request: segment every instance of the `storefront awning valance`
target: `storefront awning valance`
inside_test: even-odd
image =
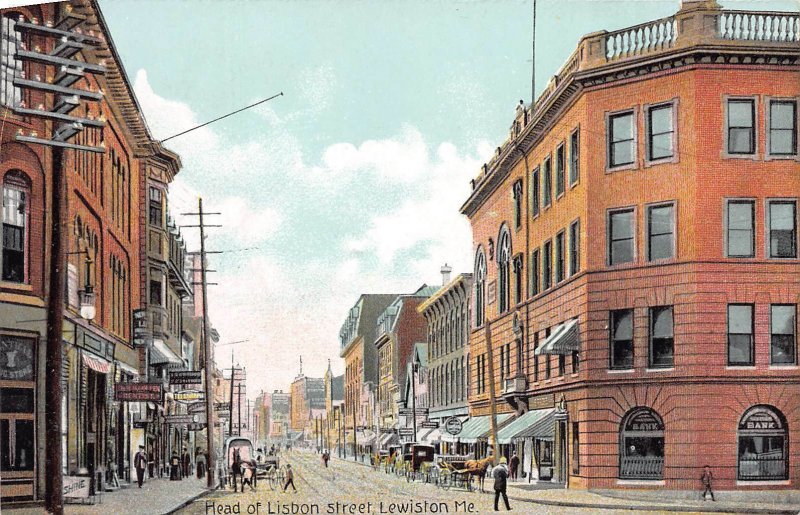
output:
[[[128,374],[135,376],[139,376],[139,371],[135,368],[120,361],[116,361],[116,364],[117,368]]]
[[[544,419],[549,420],[550,429],[548,434],[552,436],[553,426],[554,422],[553,418],[554,408],[546,409],[533,410],[526,413],[512,421],[502,429],[498,431],[498,444],[509,444],[514,439],[520,437],[520,435],[535,427],[537,431],[541,433],[545,423],[539,423]]]
[[[83,362],[87,367],[93,370],[98,373],[105,374],[109,373],[112,364],[100,358],[93,357],[89,355],[84,352],[82,356]]]
[[[462,430],[457,436],[458,440],[463,443],[476,443],[479,439],[486,438],[491,430],[491,425],[490,416],[471,417],[463,426]],[[502,424],[511,418],[512,414],[497,414],[497,422],[498,426]]]
[[[541,412],[546,412],[543,416],[532,422],[525,428],[512,437],[514,438],[533,438],[547,440],[552,440],[554,436],[555,420],[556,409],[546,409],[544,410],[534,410]]]
[[[545,354],[568,355],[578,351],[580,347],[579,342],[578,319],[573,319],[558,326],[542,345],[536,349],[535,354],[538,355]]]
[[[179,366],[184,365],[182,359],[175,354],[163,341],[158,340],[154,340],[153,345],[150,349],[149,358],[150,356],[150,365],[177,365]]]
[[[441,428],[433,428],[428,430],[426,429],[424,434],[419,438],[420,443],[428,444],[431,445],[435,442],[440,441],[442,435]]]
[[[389,447],[387,446],[391,444],[397,443],[397,434],[392,432],[393,433],[386,433],[381,436],[379,440],[380,447],[383,448]]]
[[[357,444],[365,446],[374,445],[376,438],[375,434],[371,432],[360,432],[360,431],[356,433],[356,440]]]

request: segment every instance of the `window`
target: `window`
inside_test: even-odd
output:
[[[727,150],[728,154],[739,155],[755,154],[755,104],[753,99],[736,99],[727,101]]]
[[[23,42],[22,36],[16,27],[16,22],[15,17],[21,16],[17,13],[4,13],[1,20],[2,25],[0,33],[2,34],[2,50],[0,54],[0,103],[7,106],[15,106],[20,104],[23,100],[22,93],[22,89],[13,84],[14,79],[21,76],[23,71],[23,61],[15,58],[17,51]]]
[[[506,353],[505,355],[506,347],[504,346],[500,346],[499,368],[500,376],[500,384],[504,384],[505,379],[506,375],[506,365],[505,367],[506,359]]]
[[[580,462],[579,429],[579,422],[572,422],[572,472],[576,475],[580,473]]]
[[[769,143],[769,154],[775,156],[792,156],[797,155],[797,102],[793,100],[785,101],[776,101],[774,100],[769,102],[769,129],[768,133]]]
[[[650,309],[650,353],[649,366],[652,368],[668,368],[674,366],[674,332],[673,309],[670,305],[666,307],[656,307]]]
[[[562,195],[565,191],[565,146],[563,142],[557,147],[556,154],[556,197]]]
[[[540,209],[540,185],[539,181],[540,171],[539,167],[536,167],[532,173],[531,182],[531,202],[532,216],[538,216]]]
[[[580,146],[579,128],[572,132],[570,139],[570,171],[569,175],[570,185],[574,185],[578,182],[580,173],[579,166],[580,149],[579,144]]]
[[[149,293],[150,304],[157,306],[162,306],[162,282],[155,280],[150,280],[150,284]]]
[[[513,264],[515,280],[515,303],[518,304],[523,301],[524,284],[523,277],[523,259],[522,254],[518,254],[514,259]]]
[[[552,241],[548,241],[544,243],[543,252],[543,270],[542,283],[543,290],[549,289],[552,285]]]
[[[552,202],[552,183],[551,162],[551,158],[549,157],[544,160],[543,166],[543,201],[542,203],[545,208],[550,206]]]
[[[754,365],[753,352],[753,305],[743,304],[732,304],[728,306],[728,365],[750,366]]]
[[[534,382],[538,382],[539,378],[539,366],[538,368],[539,360],[539,355],[535,352],[539,345],[539,335],[538,331],[534,331],[533,335],[534,339],[533,367],[534,371]]]
[[[609,217],[609,242],[608,246],[609,264],[615,265],[634,261],[634,211],[633,208],[610,212]]]
[[[648,160],[652,161],[671,158],[674,154],[674,137],[673,104],[667,104],[665,105],[660,105],[649,108],[647,112],[647,156]]]
[[[538,294],[540,290],[540,253],[539,249],[536,249],[532,252],[530,264],[531,284],[531,296]]]
[[[30,188],[27,177],[20,172],[10,170],[3,179],[2,228],[2,280],[17,283],[23,283],[27,281],[27,262],[26,264],[28,239],[27,227],[29,222],[29,212]]]
[[[662,259],[666,259],[674,257],[674,205],[662,205],[660,206],[653,206],[648,208],[648,257],[649,261],[654,261]]]
[[[619,475],[620,479],[658,480],[663,479],[664,448],[664,425],[660,416],[654,411],[648,408],[634,408],[625,416],[621,425],[620,446],[620,458]]]
[[[634,349],[633,344],[633,309],[624,309],[620,310],[611,311],[610,316],[610,326],[611,330],[610,339],[610,369],[628,369],[633,368]]]
[[[555,283],[563,281],[565,274],[565,250],[564,233],[563,231],[556,234],[556,245],[555,250],[556,254],[555,263]]]
[[[751,408],[743,415],[738,427],[738,480],[753,481],[788,480],[788,450],[787,445],[788,427],[785,418],[781,412],[771,406],[759,405]]]
[[[479,248],[476,256],[475,273],[475,281],[474,285],[475,295],[475,327],[479,327],[484,324],[485,312],[485,296],[486,266],[486,262],[483,250]]]
[[[771,364],[780,365],[795,364],[796,360],[795,356],[796,340],[795,334],[796,320],[796,305],[771,305],[770,318],[771,347],[770,358]]]
[[[498,294],[499,298],[499,310],[501,313],[507,311],[509,307],[510,297],[510,279],[511,257],[511,244],[509,232],[505,224],[501,229],[498,241],[497,261],[499,290]]]
[[[797,258],[796,231],[796,201],[791,201],[781,200],[781,201],[768,201],[768,240],[769,248],[768,252],[770,258]]]
[[[163,223],[163,214],[162,193],[160,189],[153,187],[149,187],[149,224],[159,227],[162,227]]]
[[[754,201],[746,200],[731,200],[727,202],[727,214],[726,218],[727,236],[726,255],[729,257],[754,257],[754,213],[755,205]]]
[[[573,351],[572,354],[572,372],[573,374],[578,372],[579,370],[580,361],[579,352],[577,351]]]
[[[580,268],[580,222],[577,220],[570,225],[570,264],[569,275],[572,276],[579,272]]]
[[[566,370],[566,356],[562,354],[558,354],[558,372],[559,376],[563,376],[565,374]]]
[[[632,110],[627,112],[609,116],[608,123],[608,164],[610,168],[633,164],[635,161],[635,138],[634,115]]]
[[[551,360],[549,354],[544,354],[543,357],[545,365],[545,379],[550,379],[551,375]],[[546,328],[545,333],[545,342],[546,342],[551,333],[551,328]]]
[[[515,211],[514,212],[515,225],[515,229],[519,229],[521,227],[522,213],[522,196],[523,189],[522,180],[519,180],[514,183],[513,188],[513,194]]]

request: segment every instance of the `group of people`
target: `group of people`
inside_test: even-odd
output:
[[[190,455],[185,447],[183,447],[181,456],[174,449],[169,461],[169,474],[170,480],[181,480],[184,478],[189,477],[192,472],[192,464]],[[145,476],[145,470],[148,470],[150,479],[154,477],[154,462],[152,452],[146,452],[144,445],[139,445],[137,453],[134,456],[134,467],[136,471],[138,487],[141,488],[143,484]],[[197,477],[201,478],[205,477],[205,456],[198,448],[196,461],[197,467]]]

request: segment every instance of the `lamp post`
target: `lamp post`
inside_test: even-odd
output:
[[[83,254],[85,257],[85,262],[86,270],[83,290],[79,291],[79,299],[80,315],[82,319],[89,321],[95,320],[96,312],[96,298],[91,281],[91,268],[93,261],[89,254],[88,247],[85,250],[64,253],[67,255],[78,255]]]

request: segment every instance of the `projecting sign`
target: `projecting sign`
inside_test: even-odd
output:
[[[200,431],[205,429],[206,427],[206,423],[202,422],[198,422],[196,423],[192,423],[187,425],[187,430],[190,431]]]
[[[115,383],[115,400],[127,402],[138,401],[147,401],[160,403],[162,400],[162,383]]]
[[[413,428],[399,428],[398,433],[402,436],[413,436]]]
[[[152,336],[149,331],[148,326],[148,313],[146,309],[136,309],[132,313],[133,344],[135,348],[146,347],[152,339]]]
[[[173,397],[176,401],[185,402],[196,401],[200,401],[204,399],[204,393],[198,390],[185,390],[173,393]]]
[[[201,375],[201,371],[169,371],[169,383],[172,385],[198,385],[202,383]]]
[[[435,421],[424,421],[421,423],[421,427],[426,428],[434,428],[434,429],[439,427],[439,423]]]
[[[187,406],[187,412],[193,414],[205,414],[206,410],[205,402],[195,402]]]
[[[196,422],[197,416],[192,414],[181,414],[177,415],[166,415],[164,418],[166,423],[172,425],[187,424],[191,424]]]
[[[426,415],[428,414],[428,408],[418,408],[414,410],[410,408],[401,408],[397,411],[399,411],[399,415],[406,415],[404,416],[412,415],[413,412],[416,411],[416,414],[419,415],[421,414]]]
[[[458,435],[462,430],[462,420],[456,417],[449,417],[445,422],[444,426],[446,432],[452,435]]]
[[[216,402],[215,401],[214,406],[215,411],[229,411],[230,409],[230,402]]]

